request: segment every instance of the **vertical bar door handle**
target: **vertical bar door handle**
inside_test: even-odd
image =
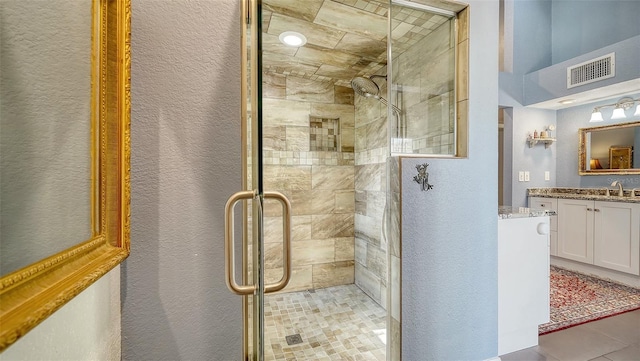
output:
[[[235,282],[235,263],[234,240],[234,217],[233,213],[235,204],[239,201],[253,199],[256,197],[256,193],[252,190],[241,191],[234,194],[228,199],[225,208],[225,273],[227,286],[229,290],[239,295],[249,295],[254,293],[256,289],[256,285],[240,285]]]
[[[282,193],[273,191],[264,191],[264,199],[276,199],[282,204],[283,214],[283,274],[281,279],[277,283],[265,285],[264,293],[276,292],[286,287],[290,280],[291,276],[291,205],[289,200]]]

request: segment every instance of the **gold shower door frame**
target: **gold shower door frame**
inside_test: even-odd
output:
[[[289,283],[291,272],[291,203],[282,193],[264,190],[262,182],[262,113],[260,97],[261,92],[260,55],[260,26],[255,20],[259,5],[258,0],[242,0],[241,5],[242,26],[241,35],[241,78],[241,122],[242,144],[242,191],[236,193],[230,197],[226,204],[225,221],[226,280],[228,288],[233,292],[242,296],[243,310],[243,360],[264,360],[264,355],[264,299],[264,294],[282,290]],[[265,199],[274,199],[281,203],[283,220],[283,272],[280,280],[272,284],[264,284],[263,253],[263,230],[262,226],[263,206]],[[238,202],[242,202],[242,255],[237,257],[235,253],[234,232],[234,208]],[[235,262],[237,258],[241,258],[241,285],[236,283],[236,269]]]

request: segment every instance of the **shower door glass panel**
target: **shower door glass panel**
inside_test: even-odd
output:
[[[380,98],[386,98],[388,2],[378,0],[362,0],[356,5],[341,1],[305,0],[264,0],[259,2],[260,50],[260,108],[262,112],[261,139],[264,190],[284,193],[293,203],[293,224],[292,279],[281,295],[265,295],[265,360],[300,359],[349,359],[356,350],[363,359],[385,359],[386,311],[380,306],[386,304],[386,245],[381,235],[385,193],[385,161],[388,155],[387,107]],[[264,283],[276,282],[282,273],[282,207],[267,198],[264,203],[263,226]],[[364,309],[363,303],[377,307],[376,323],[370,321],[374,313],[366,315],[368,324],[351,336],[347,329],[359,324],[355,309]],[[367,94],[356,95],[351,84],[355,77],[374,84]],[[294,46],[284,44],[284,37],[292,32],[300,34],[303,44]],[[369,257],[355,259],[356,247],[367,247]],[[320,295],[349,295],[345,300]],[[367,350],[360,342],[377,348]],[[339,322],[354,320],[346,326]]]
[[[391,51],[392,83],[389,96],[391,103],[402,109],[402,114],[390,118],[391,154],[413,154],[456,155],[456,21],[455,14],[435,13],[422,5],[408,1],[392,1],[390,14],[391,20]]]

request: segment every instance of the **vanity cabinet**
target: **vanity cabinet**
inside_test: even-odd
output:
[[[617,202],[604,202],[596,201],[594,211],[594,265],[640,276],[640,204],[636,204]]]
[[[593,239],[594,229],[594,201],[588,200],[564,199],[557,199],[558,227],[558,243],[557,256],[585,263],[593,264],[594,238]]]
[[[535,209],[542,209],[549,210],[557,212],[558,199],[553,198],[533,197],[529,197],[529,207]],[[558,244],[558,221],[556,216],[552,216],[550,219],[550,255],[557,256]]]
[[[557,199],[558,227],[558,241],[557,256],[614,270],[636,275],[640,275],[640,204],[633,203],[569,199]]]

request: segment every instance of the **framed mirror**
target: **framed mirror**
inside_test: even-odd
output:
[[[640,174],[640,154],[633,150],[640,149],[640,121],[633,122],[579,129],[579,175],[603,175],[616,174],[620,175],[633,174]]]
[[[0,344],[0,353],[125,259],[129,255],[130,153],[130,0],[36,1],[0,1],[0,128],[0,161],[3,167],[0,182]]]

